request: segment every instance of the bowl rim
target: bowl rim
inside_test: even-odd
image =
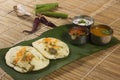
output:
[[[88,36],[90,34],[90,30],[86,27],[80,26],[74,26],[70,28],[69,27],[68,33],[69,33],[71,29],[77,30],[76,29],[81,27],[85,29],[86,33],[85,35],[79,35],[82,36]]]
[[[80,15],[78,16],[74,16],[72,20],[72,23],[77,25],[79,24],[74,23],[74,20],[87,17],[88,19],[89,17],[90,21],[92,21],[92,24],[89,25],[95,24],[94,23],[94,21],[95,21],[93,17],[92,16],[84,15]],[[78,25],[81,26],[83,25]],[[89,26],[88,24],[87,26]],[[85,24],[85,26],[86,26],[86,25]]]
[[[90,31],[89,29],[90,34],[91,34],[96,36],[98,36],[91,32],[92,27],[93,28],[100,27],[101,26],[109,29],[110,31],[111,29],[111,33],[108,35],[104,35],[107,36],[113,35],[114,31],[113,30],[109,25],[103,24],[96,24],[98,25],[94,25],[90,27]],[[103,36],[99,36],[97,37],[101,37]]]

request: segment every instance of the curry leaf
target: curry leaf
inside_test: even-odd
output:
[[[110,31],[105,29],[106,30],[102,30],[102,33],[105,34],[110,34],[111,32]]]

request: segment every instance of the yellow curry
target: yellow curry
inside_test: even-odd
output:
[[[111,31],[110,30],[100,26],[101,27],[95,27],[91,29],[91,33],[97,36],[107,36],[111,34]]]

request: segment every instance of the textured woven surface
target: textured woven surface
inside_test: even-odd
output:
[[[38,36],[44,32],[50,29],[52,29],[51,28],[44,25],[41,25],[38,31],[33,34],[29,35],[21,32],[26,29],[31,30],[33,18],[27,18],[23,19],[16,16],[14,12],[8,13],[11,11],[13,6],[17,4],[23,4],[27,10],[33,14],[34,10],[34,6],[36,3],[40,3],[40,4],[44,3],[53,2],[59,2],[60,7],[58,10],[58,11],[68,13],[71,18],[77,15],[79,15],[83,14],[93,16],[95,20],[96,25],[97,24],[101,23],[109,25],[114,29],[114,36],[118,38],[120,41],[120,0],[0,0],[0,48],[3,48],[11,46],[19,42],[37,37]],[[85,58],[81,59],[63,67],[56,71],[43,78],[43,80],[119,80],[120,78],[120,53],[119,54],[120,49],[119,45],[117,45],[115,46],[103,51],[101,51]],[[59,26],[64,24],[71,23],[70,20],[62,19],[49,18],[47,19],[51,21],[54,23]],[[4,70],[0,69],[0,80],[15,80],[7,74]]]

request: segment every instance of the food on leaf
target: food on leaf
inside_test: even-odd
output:
[[[82,20],[77,23],[82,23],[86,24],[86,21]]]
[[[49,37],[45,38],[43,38],[36,41],[32,43],[33,46],[39,51],[41,51],[39,52],[43,54],[42,55],[49,59],[55,59],[67,57],[69,54],[69,46],[68,48],[67,44],[60,40],[55,38]]]
[[[109,34],[107,35],[111,34],[111,31],[110,31],[106,29],[107,30],[102,30],[103,35],[104,34]]]
[[[95,34],[93,35],[102,36],[107,36],[111,34],[112,32],[112,31],[107,29],[103,27],[96,27],[91,29],[91,33]]]
[[[69,32],[68,32],[71,37],[72,40],[73,38],[73,40],[77,38],[78,37],[86,35],[87,33],[86,29],[83,27],[74,27],[70,29]]]
[[[88,20],[83,18],[79,18],[74,20],[73,19],[73,23],[81,26],[87,26],[93,24],[93,21]]]
[[[5,56],[6,64],[12,68],[13,68],[17,71],[23,73],[30,72],[31,71],[35,71],[45,68],[47,65],[48,67],[49,61],[49,60],[42,56],[42,54],[38,52],[35,48],[28,46],[18,46],[14,47],[10,49],[9,50],[6,54]]]

